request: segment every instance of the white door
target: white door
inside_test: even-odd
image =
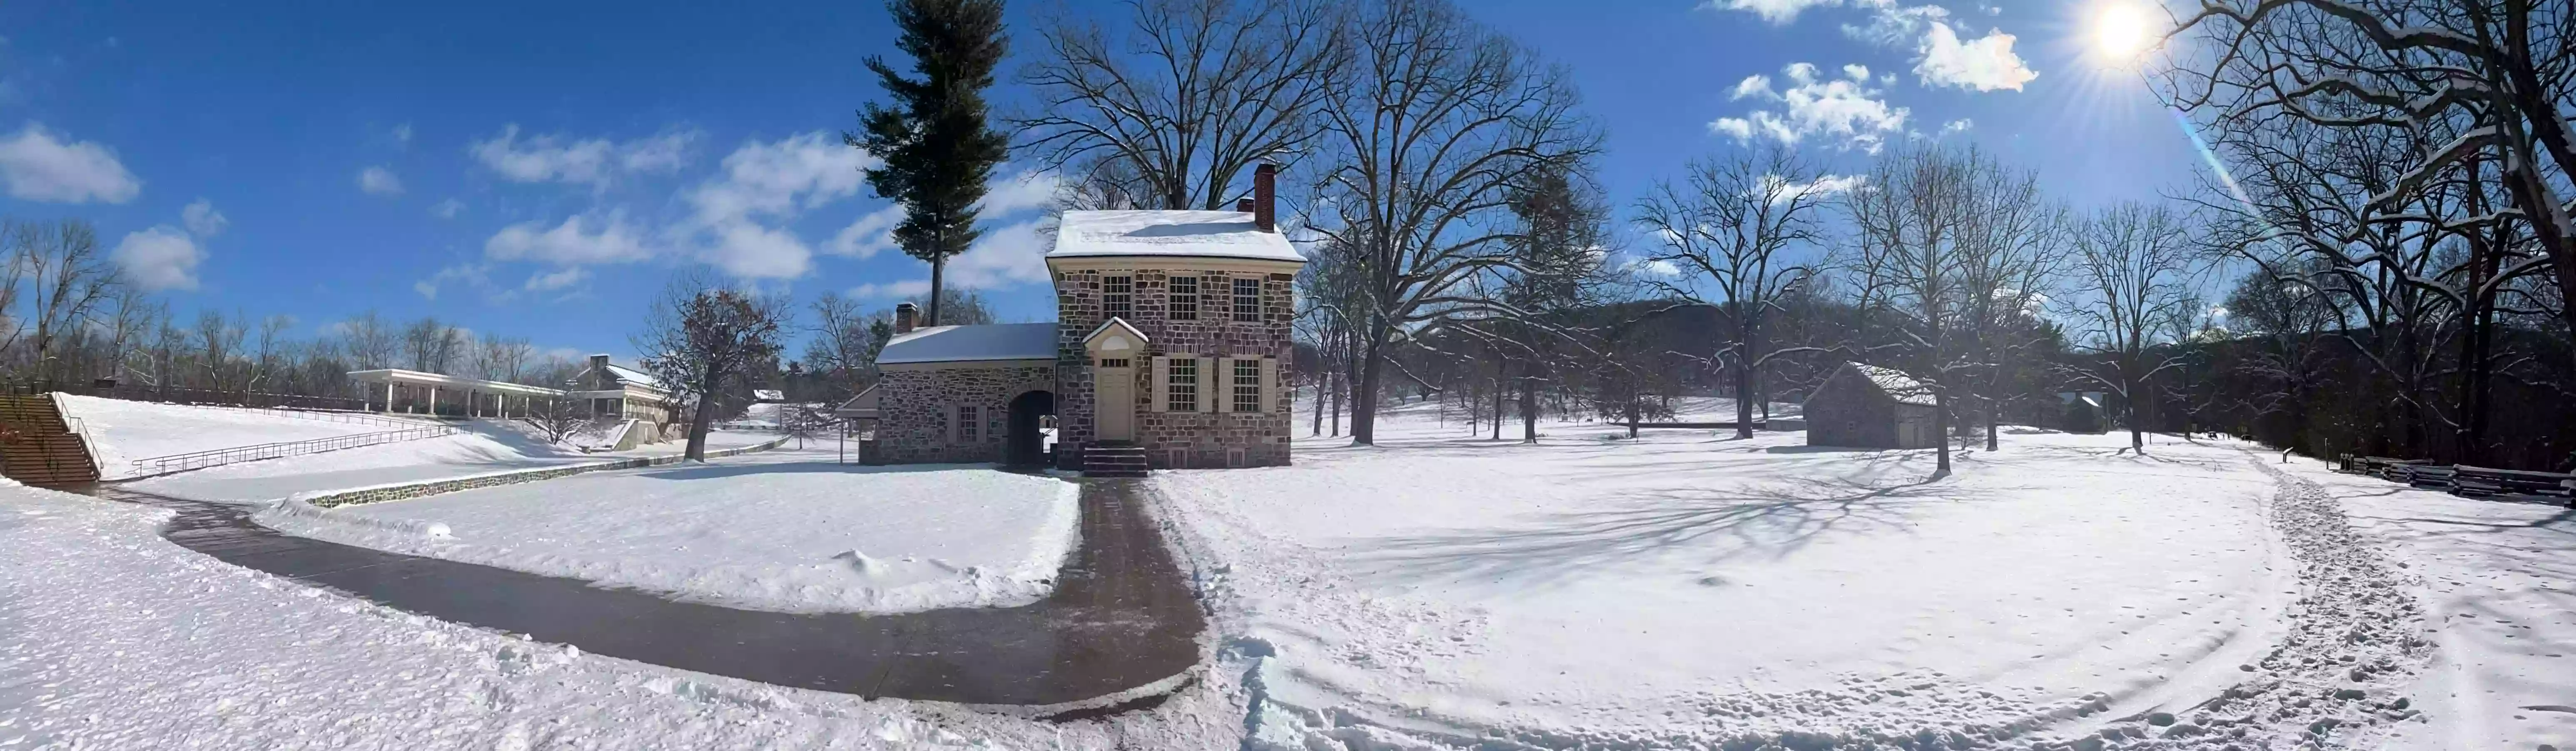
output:
[[[1095,403],[1096,439],[1104,441],[1133,441],[1135,379],[1132,367],[1100,367],[1095,370]]]

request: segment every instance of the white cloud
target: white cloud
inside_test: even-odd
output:
[[[199,238],[209,238],[221,233],[229,224],[227,217],[213,207],[209,199],[201,198],[185,206],[182,213],[183,223],[189,233]]]
[[[1847,79],[1820,80],[1817,67],[1807,63],[1792,63],[1782,71],[1796,85],[1776,92],[1764,87],[1752,96],[1779,104],[1781,108],[1754,111],[1745,116],[1720,118],[1707,126],[1714,132],[1746,144],[1765,139],[1791,145],[1819,135],[1839,142],[1841,148],[1858,147],[1874,153],[1883,142],[1885,134],[1902,132],[1910,110],[1889,105],[1881,96],[1881,91],[1867,87],[1866,70],[1846,69]]]
[[[960,288],[998,287],[1021,283],[1049,281],[1051,277],[1045,266],[1044,255],[1051,247],[1051,239],[1042,231],[1054,221],[1051,217],[1041,217],[985,230],[984,234],[966,251],[948,261],[945,270],[946,281]]]
[[[1061,180],[1055,173],[1024,170],[1010,176],[989,180],[986,187],[987,193],[977,204],[981,217],[998,217],[1030,209],[1051,208],[1061,190]]]
[[[146,230],[128,233],[109,255],[123,270],[129,279],[146,290],[195,289],[198,285],[196,270],[206,255],[190,236],[177,229],[165,226],[157,226]]]
[[[1942,129],[1943,134],[1963,132],[1973,127],[1973,120],[1966,118],[1962,118],[1946,122]]]
[[[590,274],[582,267],[569,267],[550,272],[539,272],[531,275],[523,288],[529,291],[549,291],[564,288],[587,278]]]
[[[620,144],[604,139],[571,140],[555,135],[537,135],[521,140],[519,126],[514,123],[507,125],[497,137],[469,144],[469,153],[486,167],[515,182],[558,182],[605,187],[617,173],[645,173],[673,171],[686,163],[690,147],[700,134],[693,130],[677,130]]]
[[[563,266],[641,261],[654,254],[643,242],[640,234],[626,222],[623,211],[612,211],[603,217],[575,215],[550,228],[536,221],[518,223],[505,227],[486,241],[485,256],[497,260],[528,260]]]
[[[93,200],[113,204],[125,203],[140,193],[141,181],[123,166],[112,151],[96,142],[62,140],[41,125],[30,122],[16,134],[0,140],[0,178],[5,178],[10,196],[31,201],[55,203],[85,203]]]
[[[435,301],[443,285],[451,281],[464,282],[477,287],[489,286],[488,274],[489,266],[470,264],[463,264],[440,269],[429,277],[415,282],[414,287],[415,291],[426,299]]]
[[[434,216],[441,219],[452,219],[460,214],[465,208],[464,204],[456,198],[450,197],[430,207],[429,212]]]
[[[865,283],[852,288],[846,294],[850,297],[864,299],[877,299],[910,298],[927,294],[930,288],[928,279],[912,279],[885,283]]]
[[[899,204],[893,204],[863,215],[841,230],[825,246],[825,251],[836,255],[867,258],[895,246],[890,231],[903,220],[904,208]]]
[[[722,174],[685,193],[682,200],[693,208],[691,217],[672,230],[681,238],[699,238],[699,258],[738,276],[749,278],[795,278],[809,270],[812,249],[790,231],[771,226],[768,222],[789,220],[807,210],[855,195],[864,181],[860,170],[881,163],[874,156],[848,146],[818,130],[769,143],[751,142],[738,148],[722,160]]]
[[[1869,70],[1866,66],[1858,64],[1846,64],[1843,68],[1846,76],[1855,80],[1865,81],[1869,79],[1870,75]]]
[[[390,133],[399,146],[407,148],[414,136],[413,126],[409,123],[403,123],[392,128]]]
[[[1665,259],[1629,258],[1621,267],[1627,270],[1647,275],[1668,277],[1677,276],[1682,273],[1679,267]]]
[[[1777,96],[1773,90],[1770,77],[1763,74],[1754,74],[1743,79],[1731,90],[1729,100],[1738,100],[1750,97],[1772,98]]]
[[[1762,179],[1767,183],[1787,188],[1778,194],[1780,201],[1795,197],[1816,196],[1830,196],[1849,192],[1858,188],[1866,182],[1866,175],[1823,175],[1802,183],[1782,183],[1777,175],[1765,175]]]
[[[1882,46],[1899,48],[1918,47],[1929,25],[1950,18],[1950,13],[1944,8],[1932,5],[1912,6],[1899,5],[1895,0],[1866,0],[1857,4],[1871,10],[1869,21],[1863,25],[1843,24],[1842,30],[1846,36]]]
[[[362,170],[357,177],[358,185],[365,193],[377,195],[400,195],[403,191],[403,187],[398,177],[388,168],[381,166],[371,166]]]
[[[1949,85],[1982,92],[2003,89],[2020,90],[2023,85],[2037,76],[2012,49],[2016,36],[1992,29],[1987,35],[1964,43],[1947,23],[1931,23],[1922,47],[1922,57],[1913,70],[1926,85]]]
[[[1811,7],[1839,5],[1841,0],[1709,0],[1704,7],[1751,12],[1775,25],[1784,25],[1793,21],[1802,12]]]

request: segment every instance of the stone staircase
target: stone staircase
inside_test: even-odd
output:
[[[1144,448],[1122,441],[1087,444],[1082,452],[1083,476],[1090,478],[1141,478],[1147,476],[1149,467]]]
[[[51,397],[44,395],[0,395],[0,474],[29,485],[55,485],[94,482],[100,475],[80,435],[71,432]]]

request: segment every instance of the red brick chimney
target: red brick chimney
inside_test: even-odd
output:
[[[1239,212],[1248,213],[1256,212],[1254,199],[1247,197],[1238,199],[1235,210]]]
[[[1252,200],[1255,226],[1261,231],[1275,232],[1276,208],[1275,185],[1277,169],[1276,164],[1265,162],[1257,165],[1254,175],[1254,194]]]
[[[918,307],[913,303],[906,302],[898,304],[895,308],[895,314],[894,333],[899,335],[911,333],[916,328],[919,316]]]

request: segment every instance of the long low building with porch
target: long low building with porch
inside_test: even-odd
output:
[[[592,355],[587,369],[561,389],[395,368],[352,371],[347,375],[362,386],[360,392],[365,405],[370,411],[460,417],[525,418],[541,413],[537,404],[571,400],[591,420],[639,420],[649,424],[652,435],[659,436],[677,420],[680,405],[659,382],[643,372],[610,363],[607,355]]]

